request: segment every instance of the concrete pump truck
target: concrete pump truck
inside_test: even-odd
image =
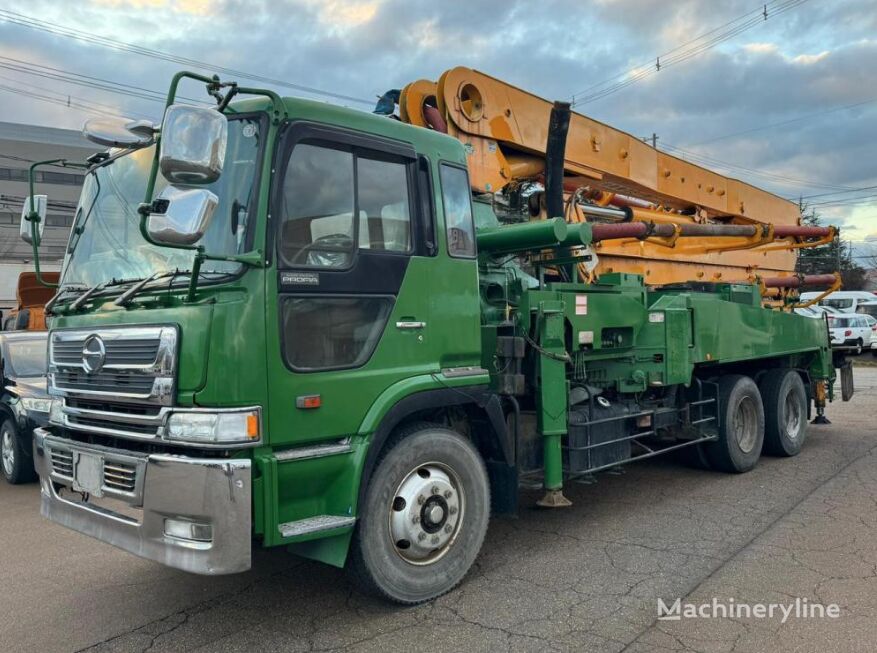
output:
[[[162,564],[200,574],[228,574],[250,568],[252,546],[276,547],[349,570],[363,586],[390,600],[408,605],[432,599],[459,584],[479,553],[491,514],[515,513],[521,484],[541,486],[540,507],[569,506],[563,484],[626,463],[685,448],[716,471],[747,472],[763,454],[793,456],[800,451],[811,414],[821,419],[839,370],[845,399],[853,391],[849,365],[829,346],[826,323],[791,312],[800,285],[837,286],[835,277],[794,275],[795,250],[831,241],[836,230],[803,226],[793,203],[657,151],[637,139],[470,69],[458,68],[400,89],[398,119],[297,99],[184,71],[173,78],[162,123],[101,119],[85,125],[88,137],[109,149],[91,157],[56,293],[45,308],[50,320],[48,383],[54,398],[48,426],[34,435],[34,459],[41,478],[41,513],[52,521]],[[26,202],[21,229],[37,254],[44,219],[39,202]],[[182,81],[204,83],[216,106],[181,104],[176,95]]]

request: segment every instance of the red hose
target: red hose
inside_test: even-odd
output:
[[[808,275],[801,277],[797,276],[779,277],[765,277],[760,280],[766,288],[799,288],[803,286],[829,286],[835,283],[836,279],[835,275],[831,274],[823,274],[819,275]]]

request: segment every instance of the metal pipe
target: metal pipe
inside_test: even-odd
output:
[[[796,237],[809,238],[825,237],[830,234],[831,228],[829,227],[808,226],[788,225],[775,225],[774,232],[776,238]]]
[[[818,275],[811,275],[780,277],[762,277],[760,280],[764,287],[769,288],[799,288],[803,286],[813,286],[830,285],[836,282],[837,278],[835,274],[822,274]]]
[[[606,218],[623,221],[629,221],[631,218],[631,212],[626,209],[605,207],[587,204],[589,205],[579,205],[580,210],[587,216],[602,218]]]
[[[500,254],[542,249],[556,246],[566,239],[568,234],[568,224],[560,217],[542,221],[533,221],[486,229],[478,230],[476,237],[477,245],[480,252],[488,252],[492,254]]]

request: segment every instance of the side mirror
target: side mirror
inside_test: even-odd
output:
[[[159,161],[162,174],[170,183],[185,185],[208,184],[217,180],[221,174],[226,153],[228,126],[225,116],[217,110],[180,104],[173,104],[166,110],[162,127]]]
[[[150,121],[142,120],[136,120],[118,117],[88,119],[83,128],[83,135],[89,140],[102,146],[126,149],[135,149],[148,146],[153,143],[157,129]]]
[[[38,236],[41,240],[46,220],[47,210],[47,195],[35,195],[25,199],[21,214],[20,229],[20,236],[25,243],[33,244],[33,240],[32,221],[27,218],[31,215],[31,199],[33,199],[33,211],[39,216],[38,229]]]
[[[153,240],[163,245],[180,246],[192,245],[201,239],[208,227],[218,204],[218,197],[209,190],[194,188],[185,189],[167,185],[153,203],[154,212],[150,213],[147,224],[148,233]]]

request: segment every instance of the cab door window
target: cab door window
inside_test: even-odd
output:
[[[292,150],[284,179],[283,192],[283,209],[279,255],[282,263],[289,267],[301,267],[346,269],[352,265],[357,249],[376,251],[406,253],[412,251],[411,224],[411,195],[409,187],[409,164],[403,160],[342,145],[300,142]]]

